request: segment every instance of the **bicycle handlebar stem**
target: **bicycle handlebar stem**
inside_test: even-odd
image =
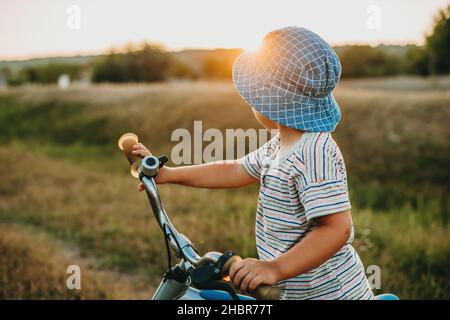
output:
[[[203,260],[196,252],[194,246],[187,237],[177,231],[171,222],[165,210],[160,198],[156,184],[153,178],[141,175],[140,179],[143,185],[152,208],[154,215],[160,227],[169,237],[169,242],[172,248],[178,257],[183,258],[196,267]]]

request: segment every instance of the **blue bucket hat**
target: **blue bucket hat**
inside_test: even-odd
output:
[[[333,131],[341,118],[341,113],[338,105],[331,92],[338,83],[341,72],[341,66],[335,51],[320,37],[308,29],[297,27],[288,27],[270,32],[264,39],[261,47],[256,53],[244,53],[238,57],[233,66],[233,81],[240,95],[255,109],[272,120],[286,126],[309,132],[320,132]]]

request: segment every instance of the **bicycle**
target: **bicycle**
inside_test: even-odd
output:
[[[280,296],[280,290],[275,286],[261,285],[249,295],[239,294],[233,284],[229,279],[228,274],[232,264],[242,259],[233,252],[229,251],[224,253],[216,252],[209,252],[199,257],[199,248],[184,235],[178,232],[172,223],[162,203],[154,177],[158,174],[159,169],[169,160],[166,156],[157,157],[150,155],[143,158],[132,154],[132,146],[138,143],[138,137],[130,132],[119,137],[118,146],[124,153],[130,165],[130,171],[132,176],[139,179],[142,183],[156,220],[163,233],[168,257],[168,270],[164,273],[163,278],[151,299],[156,300],[278,300]],[[382,294],[375,297],[375,300],[400,300],[393,294]],[[171,248],[174,252],[176,257],[180,259],[178,264],[171,268]]]

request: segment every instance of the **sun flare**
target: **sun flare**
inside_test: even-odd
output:
[[[246,52],[255,52],[259,50],[261,46],[261,42],[262,43],[260,39],[256,39],[253,41],[249,41],[248,43],[244,48]]]

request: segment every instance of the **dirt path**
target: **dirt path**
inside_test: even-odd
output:
[[[102,268],[100,263],[95,257],[83,255],[77,247],[57,239],[50,235],[33,227],[14,224],[0,224],[0,241],[10,247],[13,252],[21,251],[26,252],[28,256],[34,256],[29,260],[36,264],[36,260],[42,266],[30,266],[30,268],[44,270],[40,272],[48,272],[47,279],[55,278],[55,289],[61,290],[61,277],[63,280],[70,275],[65,275],[65,271],[69,265],[79,265],[81,272],[81,276],[82,290],[85,286],[94,292],[93,287],[109,292],[112,297],[119,299],[150,299],[155,289],[150,284],[149,278],[142,272],[126,273]],[[39,282],[35,275],[31,272],[26,271],[27,279],[21,277],[17,279],[13,277],[11,281],[19,282],[23,280],[33,284],[32,286],[39,286]],[[96,299],[95,294],[89,293],[86,297]],[[27,287],[24,284],[16,283],[14,287]],[[91,281],[95,278],[95,285],[91,283],[84,283],[83,281]],[[6,265],[6,270],[14,270],[14,265],[9,268]],[[42,296],[41,299],[51,298],[55,298]],[[9,257],[3,257],[7,263]],[[28,297],[30,293],[24,293]],[[6,253],[0,252],[1,255]]]

